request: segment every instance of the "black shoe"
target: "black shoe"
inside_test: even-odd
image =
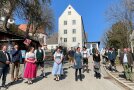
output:
[[[44,78],[48,78],[46,76],[42,76]]]
[[[76,79],[75,77],[75,81],[78,81],[77,77]]]
[[[10,85],[13,85],[14,83],[14,81],[10,82]]]
[[[28,81],[27,81],[23,83],[28,83]]]
[[[80,81],[83,81],[81,78]]]
[[[82,81],[82,76],[80,76],[80,81]]]
[[[88,68],[87,73],[89,73],[89,69]]]
[[[83,74],[85,72],[84,68],[83,70]]]
[[[5,85],[0,86],[6,89],[9,88]]]

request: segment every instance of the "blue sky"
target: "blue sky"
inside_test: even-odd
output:
[[[101,40],[101,39],[103,35],[103,34],[108,27],[109,27],[109,23],[107,23],[106,18],[106,17],[105,13],[108,7],[112,4],[116,3],[118,3],[116,2],[120,0],[52,0],[51,6],[54,11],[55,21],[55,32],[59,31],[58,30],[58,19],[59,17],[70,3],[74,8],[83,18],[84,26],[85,30],[88,34],[88,41],[97,41]],[[16,22],[17,24],[24,23],[24,22],[17,19],[16,18]]]
[[[56,24],[55,23],[56,28],[55,26],[56,32],[58,28],[58,18],[63,12],[70,3],[76,11],[83,17],[84,26],[85,30],[88,34],[88,41],[97,41],[101,40],[101,39],[103,35],[103,34],[108,27],[109,25],[109,23],[107,23],[106,18],[105,11],[106,13],[107,7],[108,9],[110,5],[115,3],[120,0],[53,0],[52,3],[52,7],[54,11]]]

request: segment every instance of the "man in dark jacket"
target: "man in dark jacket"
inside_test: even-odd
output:
[[[8,46],[4,45],[3,44],[2,49],[0,52],[0,80],[2,77],[2,87],[6,88],[5,82],[6,84],[6,78],[9,71],[10,57],[8,53],[7,52],[7,47]]]
[[[128,80],[132,80],[131,72],[132,74],[131,69],[131,68],[133,64],[133,62],[132,55],[128,52],[127,48],[124,48],[124,52],[122,53],[120,57],[121,63],[123,66],[125,74],[126,79]]]
[[[74,56],[75,50],[74,52],[73,47],[70,48],[72,49],[68,51],[69,65],[70,63],[69,68],[73,67],[74,61]]]
[[[132,48],[127,48],[128,52],[132,55],[133,62],[134,60],[134,55],[131,49]]]
[[[114,48],[110,48],[108,54],[108,58],[110,61],[111,66],[110,64],[110,70],[112,71],[116,70],[115,66],[116,54],[115,49]]]
[[[19,75],[20,63],[22,59],[22,55],[20,50],[19,49],[18,45],[15,45],[13,50],[11,51],[12,57],[11,64],[12,62],[11,74],[11,78],[12,82],[17,81],[19,77]],[[14,78],[14,73],[16,67],[16,74]]]

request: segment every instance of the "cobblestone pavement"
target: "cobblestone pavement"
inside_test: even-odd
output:
[[[15,83],[17,84],[12,85],[7,89],[10,90],[126,90],[124,89],[119,85],[115,82],[110,79],[104,71],[102,67],[101,73],[102,71],[102,77],[101,79],[97,79],[94,77],[93,66],[92,58],[90,58],[89,61],[90,61],[89,65],[90,71],[89,73],[83,73],[83,81],[77,81],[76,83],[74,76],[74,69],[70,68],[68,68],[68,63],[67,63],[64,65],[65,75],[62,79],[61,81],[53,81],[54,77],[51,73],[52,67],[48,67],[44,70],[46,70],[47,78],[44,78],[38,77],[35,79],[33,84],[31,85],[27,85],[29,84],[23,83],[27,80],[21,80],[17,82]],[[10,82],[10,75],[9,73],[8,78],[7,83]],[[38,75],[39,77],[40,72],[39,70]]]

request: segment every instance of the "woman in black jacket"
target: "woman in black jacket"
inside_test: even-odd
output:
[[[95,76],[94,74],[95,77],[100,79],[101,78],[100,69],[100,60],[101,62],[100,54],[98,50],[97,49],[94,55],[94,60],[93,58],[94,62],[94,68]]]

